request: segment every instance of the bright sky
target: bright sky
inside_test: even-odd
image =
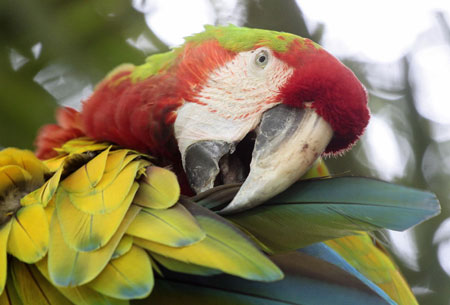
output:
[[[343,0],[339,1],[329,0],[296,0],[309,20],[327,24],[323,43],[335,55],[357,55],[370,60],[382,62],[390,62],[396,60],[411,47],[418,35],[432,26],[433,22],[433,12],[438,10],[450,12],[450,1],[446,0],[413,1],[407,0],[381,0],[375,1]]]

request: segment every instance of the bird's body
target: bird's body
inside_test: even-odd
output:
[[[163,275],[150,298],[161,304],[173,304],[173,298],[184,298],[186,304],[197,304],[202,300],[227,304],[264,304],[269,300],[276,304],[324,304],[334,299],[334,304],[415,304],[414,297],[390,258],[376,246],[364,232],[384,228],[403,230],[435,214],[438,206],[430,194],[417,192],[414,200],[403,202],[396,197],[414,190],[390,188],[383,183],[361,179],[342,184],[344,180],[318,179],[297,186],[293,185],[299,178],[328,177],[327,169],[319,159],[322,154],[340,154],[351,148],[361,135],[369,119],[366,91],[351,71],[314,42],[291,34],[231,26],[206,28],[204,32],[187,38],[185,44],[169,52],[153,55],[141,66],[123,65],[111,72],[97,87],[80,112],[65,107],[57,113],[58,124],[44,126],[37,139],[37,156],[47,161],[43,163],[28,156],[31,163],[42,167],[35,191],[17,200],[13,214],[1,216],[0,242],[8,243],[8,235],[11,229],[11,240],[18,241],[13,219],[32,206],[42,214],[39,219],[47,235],[39,239],[42,248],[27,251],[27,259],[11,244],[7,250],[17,258],[11,263],[14,280],[25,266],[22,262],[36,264],[30,272],[43,279],[52,294],[52,284],[57,287],[59,301],[81,304],[123,304],[123,300],[147,297],[153,289],[153,269]],[[29,181],[28,174],[7,179],[12,173],[24,171],[28,168],[5,153],[0,160],[0,184],[8,185],[0,190],[12,196],[9,188]],[[16,280],[8,282],[0,300],[17,294],[23,303],[30,296]],[[382,188],[387,195],[367,201],[347,183],[360,183],[360,190],[372,186],[375,194]],[[254,281],[269,282],[282,280],[284,271],[287,277],[278,284],[242,283],[234,277],[218,276],[205,281],[203,277],[223,273]],[[291,294],[266,294],[277,289],[292,289],[295,282],[301,282],[305,289]],[[221,297],[211,299],[211,287],[230,286]],[[330,289],[336,296],[310,293],[307,289],[320,291]],[[384,271],[386,278],[369,271],[369,265]],[[384,219],[381,212],[391,208],[397,211]],[[312,187],[318,188],[311,198],[306,193]],[[183,195],[199,194],[193,198],[180,197],[180,184]],[[6,280],[6,268],[0,275],[0,284]],[[185,290],[193,282],[201,286]],[[179,272],[189,274],[189,278],[177,276]],[[0,256],[0,263],[6,265],[6,258]],[[411,205],[417,213],[409,215]],[[370,255],[376,253],[378,259],[372,260]],[[172,168],[176,176],[163,167]],[[363,237],[344,237],[356,234]],[[26,169],[9,169],[13,166]]]

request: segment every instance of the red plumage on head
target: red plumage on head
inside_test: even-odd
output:
[[[198,102],[194,97],[201,88],[211,72],[233,58],[237,53],[222,48],[217,40],[209,40],[200,44],[188,43],[181,49],[170,65],[144,79],[137,79],[132,76],[134,67],[119,70],[100,83],[91,97],[85,101],[81,114],[68,109],[69,119],[61,119],[60,126],[52,125],[43,128],[38,138],[38,156],[45,158],[53,155],[53,148],[74,137],[86,135],[98,140],[106,140],[125,147],[148,153],[158,158],[162,164],[179,163],[180,159],[176,141],[173,135],[173,124],[176,118],[176,111],[185,101]],[[369,118],[366,92],[353,73],[332,56],[309,40],[294,39],[290,44],[289,49],[284,52],[274,52],[276,56],[294,68],[294,73],[280,91],[280,98],[285,104],[296,107],[303,107],[305,102],[313,102],[312,106],[333,128],[334,136],[325,153],[339,153],[351,147],[363,132]]]
[[[88,136],[96,139],[110,141],[125,147],[148,153],[167,163],[179,162],[180,158],[173,132],[173,126],[176,116],[176,111],[185,101],[196,102],[192,98],[206,80],[210,72],[230,59],[235,54],[220,47],[217,41],[208,41],[198,45],[185,45],[182,51],[174,61],[170,68],[141,80],[134,80],[131,75],[131,70],[120,71],[100,83],[92,96],[84,103],[81,117],[84,130]]]
[[[36,152],[37,158],[46,159],[56,156],[57,152],[53,149],[59,147],[66,142],[71,139],[83,136],[84,134],[82,126],[81,127],[80,113],[74,109],[70,108],[59,108],[56,113],[57,124],[49,124],[42,127],[39,131],[35,143],[37,148]]]
[[[367,104],[367,92],[352,71],[323,49],[319,49],[311,43],[301,44],[298,40],[294,40],[288,52],[276,52],[276,56],[295,68],[294,73],[287,83],[280,91],[280,97],[284,104],[296,107],[304,107],[304,102],[312,102],[312,108],[331,125],[334,135],[325,152],[327,154],[338,154],[349,149],[359,139],[368,123],[370,116]]]

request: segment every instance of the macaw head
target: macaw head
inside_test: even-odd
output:
[[[352,72],[318,45],[309,40],[290,34],[229,26],[216,28],[207,27],[205,32],[187,39],[187,43],[193,43],[183,60],[183,64],[207,70],[206,77],[199,83],[195,83],[193,92],[178,109],[174,129],[184,167],[191,185],[197,192],[209,189],[218,181],[226,182],[243,181],[242,188],[226,210],[232,210],[255,205],[284,190],[303,175],[321,154],[338,154],[350,148],[360,136],[368,122],[369,116],[366,91]]]
[[[334,57],[314,42],[291,34],[230,26],[221,27],[207,26],[203,32],[187,38],[185,44],[170,52],[151,56],[143,66],[125,66],[114,72],[99,85],[91,98],[86,101],[81,114],[82,128],[86,134],[97,139],[108,140],[125,146],[152,153],[163,158],[167,155],[175,156],[183,167],[191,188],[198,193],[219,184],[243,182],[240,191],[224,211],[236,211],[254,206],[283,191],[302,176],[312,165],[317,158],[324,154],[339,154],[349,149],[362,134],[369,120],[366,91],[353,73]]]

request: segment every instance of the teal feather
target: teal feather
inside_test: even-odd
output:
[[[318,179],[299,181],[279,195],[269,200],[264,204],[253,209],[225,217],[234,222],[246,230],[275,253],[294,250],[314,243],[345,236],[358,234],[362,231],[372,231],[384,228],[395,230],[405,230],[439,213],[440,209],[439,203],[434,194],[369,178],[355,177],[339,177],[341,178]],[[207,199],[203,198],[201,203],[211,204]]]
[[[348,272],[339,266],[308,254],[297,252],[292,253],[274,256],[273,261],[285,272],[285,278],[280,281],[269,283],[253,282],[226,275],[222,275],[207,277],[183,275],[166,271],[164,273],[164,278],[156,280],[154,290],[148,299],[133,304],[152,304],[167,305],[177,304],[192,305],[203,304],[234,305],[238,304],[247,305],[321,305],[325,304],[342,305],[356,304],[375,305],[396,305],[383,291],[367,285],[367,280],[356,276],[357,272]]]

